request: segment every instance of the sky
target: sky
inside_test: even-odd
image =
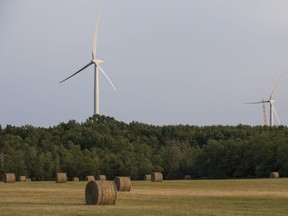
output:
[[[63,83],[58,83],[91,61],[92,42],[98,13],[100,14],[97,42],[97,58],[104,60],[102,67],[117,88],[116,94],[106,78],[100,73],[100,114],[113,117],[117,120],[129,123],[133,121],[156,125],[173,125],[184,124],[204,126],[209,125],[263,125],[262,104],[248,105],[242,103],[268,99],[279,76],[283,73],[275,94],[275,107],[282,125],[288,125],[288,92],[286,88],[288,81],[288,0],[148,0],[142,1],[124,0],[0,0],[0,125],[4,127],[8,124],[17,126],[30,125],[44,127],[51,127],[70,120],[84,122],[93,115],[94,75],[92,66]],[[267,121],[269,118],[269,108],[267,104]]]

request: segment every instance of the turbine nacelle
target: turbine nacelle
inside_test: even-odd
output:
[[[104,63],[104,61],[99,59],[95,59],[91,61],[93,62],[93,63],[97,65],[102,64],[100,63]]]

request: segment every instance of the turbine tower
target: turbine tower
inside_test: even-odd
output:
[[[264,125],[266,122],[266,118],[265,103],[269,103],[270,109],[270,126],[274,126],[274,113],[276,117],[279,125],[281,124],[277,113],[275,109],[274,104],[276,101],[274,99],[275,92],[278,85],[281,77],[282,77],[283,73],[282,73],[278,79],[274,87],[273,88],[272,92],[268,101],[267,99],[266,102],[262,97],[262,101],[253,102],[249,103],[244,103],[247,104],[258,104],[262,103],[263,105],[264,121]]]
[[[89,63],[79,70],[70,76],[59,82],[61,83],[69,79],[82,71],[91,65],[94,64],[94,115],[99,115],[99,71],[99,69],[108,80],[111,85],[115,91],[116,92],[117,91],[114,85],[109,77],[105,72],[100,66],[100,64],[104,62],[104,61],[101,60],[96,58],[96,53],[97,37],[98,27],[99,17],[99,13],[97,19],[96,24],[96,28],[94,34],[93,42],[92,47],[92,59]]]

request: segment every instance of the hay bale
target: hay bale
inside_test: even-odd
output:
[[[93,176],[86,176],[86,181],[95,181],[95,177]]]
[[[158,172],[153,172],[151,176],[151,182],[162,182],[163,181],[163,177],[162,173]]]
[[[96,178],[96,180],[100,180],[105,181],[106,179],[106,175],[97,175]]]
[[[129,177],[122,177],[116,176],[118,177],[115,177],[114,181],[116,185],[117,189],[117,191],[130,191],[132,187],[131,180],[131,178]]]
[[[280,177],[278,172],[271,172],[270,174],[270,178],[279,178]]]
[[[15,173],[5,173],[4,176],[4,183],[15,183],[16,180]]]
[[[20,176],[19,179],[20,182],[26,182],[26,178],[27,180],[26,176]]]
[[[56,183],[66,183],[67,181],[67,174],[65,173],[56,173]]]
[[[79,178],[77,177],[73,177],[73,181],[79,182]]]
[[[144,178],[145,181],[151,181],[151,174],[146,174]]]
[[[31,182],[31,178],[26,178],[26,182]]]
[[[117,198],[117,189],[115,183],[112,181],[96,181],[92,180],[87,183],[85,191],[85,196],[86,204],[89,205],[115,205]]]
[[[184,180],[191,180],[191,176],[189,175],[185,175],[184,178]]]

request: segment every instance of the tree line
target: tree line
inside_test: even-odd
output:
[[[141,180],[145,175],[155,171],[163,173],[165,179],[183,179],[186,174],[195,179],[252,178],[261,178],[268,177],[271,172],[278,171],[282,177],[288,176],[288,128],[284,126],[273,127],[240,125],[234,126],[204,126],[178,125],[156,126],[137,122],[125,123],[106,116],[100,116],[96,115],[79,124],[74,120],[48,128],[36,127],[29,125],[19,127],[8,125],[4,128],[0,127],[0,180],[5,172],[13,172],[18,176],[24,175],[34,180],[54,180],[56,172],[66,172],[69,178],[76,176],[83,180],[87,175],[95,175],[105,174],[109,180],[117,176],[130,176],[135,180]]]

